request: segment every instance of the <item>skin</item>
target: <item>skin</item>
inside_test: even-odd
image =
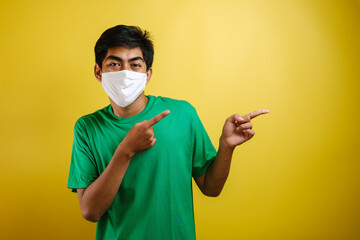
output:
[[[116,47],[108,50],[107,55],[106,55],[102,64],[102,69],[95,63],[94,72],[95,76],[100,83],[101,81],[101,72],[112,72],[124,70],[129,70],[133,71],[147,74],[147,83],[149,82],[152,75],[152,68],[147,69],[140,47],[130,49],[123,47]],[[133,116],[139,113],[146,107],[148,99],[143,91],[138,98],[134,102],[128,106],[123,108],[115,104],[111,98],[109,98],[114,114],[119,117],[128,117]]]
[[[77,189],[81,212],[84,218],[93,222],[97,222],[108,208],[110,207],[116,195],[132,158],[137,153],[142,152],[147,150],[154,146],[156,140],[153,126],[160,121],[171,112],[167,110],[150,120],[137,123],[132,127],[123,140],[118,146],[113,156],[108,165],[98,178],[90,185],[86,188],[81,189]],[[264,108],[263,110],[258,110],[242,116],[235,114],[226,119],[220,139],[219,149],[216,158],[204,175],[194,179],[197,185],[204,195],[215,197],[218,196],[222,190],[228,176],[233,152],[236,147],[249,140],[253,137],[255,133],[252,129],[252,125],[251,120],[258,116],[270,112]],[[101,73],[114,71],[129,70],[147,74],[147,84],[152,76],[152,68],[147,69],[140,47],[130,49],[122,47],[116,47],[108,50],[106,55],[102,64],[102,69],[96,64],[94,68],[94,74],[98,81],[101,82]],[[143,91],[138,98],[131,104],[124,108],[117,105],[109,97],[114,114],[119,117],[131,117],[141,112],[147,105],[148,100]]]
[[[220,139],[219,148],[216,157],[214,161],[209,167],[206,173],[202,176],[194,179],[202,193],[208,196],[217,197],[221,192],[229,174],[232,156],[234,149],[238,146],[249,140],[254,136],[255,132],[252,128],[251,118],[252,119],[260,115],[265,114],[270,111],[266,109],[258,110],[242,116],[235,114],[226,119]]]

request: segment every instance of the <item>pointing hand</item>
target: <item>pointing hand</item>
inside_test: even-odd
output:
[[[251,119],[263,114],[269,113],[269,110],[265,109],[261,110],[258,110],[242,116],[235,114],[229,117],[226,121],[223,128],[223,132],[220,141],[228,145],[229,147],[234,148],[239,145],[249,140],[253,137],[255,133],[252,129]]]
[[[156,140],[153,126],[159,122],[171,112],[168,110],[166,110],[148,121],[145,120],[141,122],[134,124],[134,125],[127,134],[124,139],[123,138],[122,144],[126,144],[126,148],[130,153],[132,155],[149,149],[154,146],[157,140]]]

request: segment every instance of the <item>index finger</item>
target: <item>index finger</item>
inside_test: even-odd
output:
[[[260,115],[264,114],[269,113],[269,110],[267,109],[263,109],[261,110],[257,110],[252,112],[246,115],[249,115],[250,117],[250,119],[252,119]]]
[[[170,111],[168,110],[166,110],[148,121],[149,126],[153,126],[154,125],[160,121],[170,113]]]

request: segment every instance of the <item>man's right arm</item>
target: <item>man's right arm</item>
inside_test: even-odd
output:
[[[105,212],[111,205],[118,191],[128,167],[133,156],[137,153],[150,149],[156,142],[153,126],[170,113],[168,110],[167,110],[148,121],[144,121],[136,124],[132,127],[123,140],[118,146],[112,158],[106,168],[96,180],[86,188],[78,189],[77,190],[80,206],[82,216],[87,220],[93,222],[97,222]]]
[[[132,157],[131,153],[126,153],[123,144],[119,144],[109,164],[98,178],[90,185],[86,188],[78,189],[77,190],[81,213],[84,218],[89,221],[93,222],[97,222],[104,213],[111,205],[117,193]]]

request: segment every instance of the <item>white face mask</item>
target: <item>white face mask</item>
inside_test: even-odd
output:
[[[126,70],[111,72],[102,73],[102,85],[104,89],[107,94],[118,106],[122,107],[126,107],[135,101],[144,90],[146,85],[147,75],[146,73],[140,73],[132,71]]]

